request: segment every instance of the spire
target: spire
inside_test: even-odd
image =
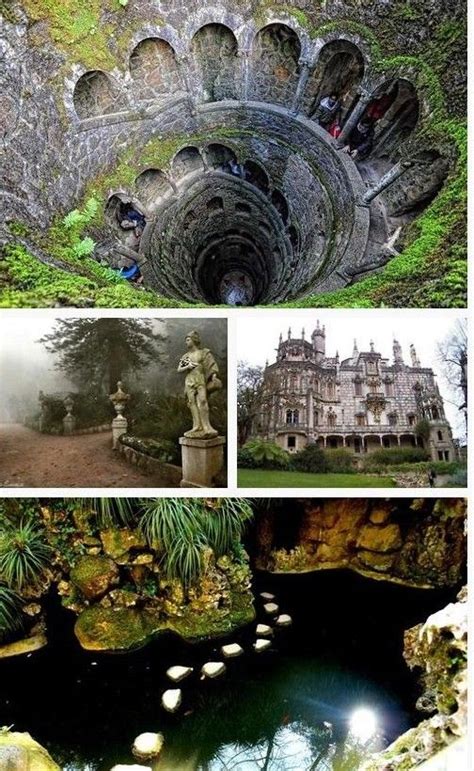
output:
[[[412,367],[417,368],[421,366],[419,358],[417,357],[416,350],[414,344],[410,344],[410,354],[412,363]]]
[[[339,353],[336,349],[335,360],[338,365],[339,363]]]
[[[370,343],[370,352],[373,353],[375,352],[374,347],[374,342],[371,338]]]
[[[357,340],[354,338],[352,357],[354,359],[358,358],[359,352],[357,344]]]
[[[280,333],[279,340],[279,344],[281,345],[283,340],[282,333]]]
[[[305,329],[303,326],[302,330],[302,334],[301,334],[303,342],[305,339]]]
[[[288,340],[292,339],[291,338],[291,327],[289,327],[288,332]]]

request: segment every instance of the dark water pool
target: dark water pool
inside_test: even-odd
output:
[[[252,651],[253,627],[231,637],[246,648],[245,656],[229,661],[227,674],[214,681],[200,682],[198,672],[205,660],[216,660],[221,642],[190,646],[168,638],[133,654],[99,656],[82,652],[71,634],[71,618],[52,603],[50,611],[51,646],[35,655],[0,662],[0,725],[14,725],[16,730],[27,730],[47,748],[65,771],[109,771],[115,763],[134,763],[130,748],[135,736],[145,731],[162,731],[165,737],[165,750],[153,769],[218,771],[264,769],[271,771],[355,771],[369,750],[383,747],[420,719],[412,709],[417,695],[415,680],[404,664],[401,654],[403,629],[421,620],[451,597],[452,593],[421,592],[370,581],[344,572],[306,576],[256,579],[256,593],[264,589],[276,592],[282,611],[292,614],[294,626],[277,631],[270,653],[256,654]],[[169,684],[164,673],[171,664],[185,664],[197,668],[191,678],[183,683],[183,705],[177,716],[170,715],[161,708],[161,694]],[[259,600],[258,620],[265,621]]]

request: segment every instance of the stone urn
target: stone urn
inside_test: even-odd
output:
[[[125,408],[130,398],[130,394],[128,394],[122,389],[123,383],[118,380],[117,387],[117,391],[113,394],[110,395],[110,399],[114,406],[116,412],[116,416],[112,422],[112,446],[114,450],[118,448],[119,437],[127,432],[128,422],[124,415]]]

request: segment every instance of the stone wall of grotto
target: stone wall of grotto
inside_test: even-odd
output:
[[[428,617],[427,621],[405,631],[404,657],[409,667],[418,673],[422,688],[422,693],[417,702],[417,708],[429,717],[400,737],[383,752],[375,756],[363,765],[361,771],[405,771],[420,766],[423,762],[433,758],[433,765],[426,768],[467,768],[467,686],[468,682],[467,659],[467,637],[468,615],[467,592],[465,587],[458,596],[458,601],[449,605]]]
[[[290,499],[261,515],[256,526],[257,551],[256,564],[258,568],[272,572],[301,572],[347,568],[369,577],[422,588],[437,588],[454,586],[463,580],[466,558],[465,518],[466,506],[464,499],[415,500],[349,499],[319,500],[307,499],[292,503]]]
[[[454,9],[444,2],[387,3],[330,0],[319,7],[304,0],[279,5],[266,2],[223,2],[204,7],[193,0],[132,3],[113,9],[105,2],[79,3],[83,32],[72,24],[72,10],[30,0],[12,3],[3,19],[2,59],[6,67],[2,87],[2,131],[6,163],[1,197],[6,220],[27,223],[40,231],[95,191],[104,209],[112,194],[134,195],[151,209],[149,230],[142,249],[143,271],[148,286],[183,300],[210,299],[224,269],[215,270],[208,253],[219,246],[219,208],[209,211],[206,192],[218,188],[225,217],[225,232],[234,254],[251,252],[253,267],[230,257],[226,268],[238,264],[253,280],[255,301],[272,301],[341,288],[359,268],[374,261],[373,245],[367,250],[370,211],[360,203],[364,188],[355,164],[337,150],[332,139],[309,119],[322,92],[331,87],[344,88],[346,114],[396,81],[399,94],[379,132],[374,153],[393,163],[400,157],[428,151],[437,160],[434,180],[430,164],[411,177],[409,197],[401,181],[390,195],[389,208],[395,215],[411,209],[435,196],[457,156],[454,141],[438,127],[443,117],[464,115],[463,4]],[[241,162],[259,162],[268,178],[268,190],[245,186],[237,178],[219,176],[208,145],[221,144]],[[109,234],[107,219],[97,222],[94,236],[100,244]],[[180,155],[195,146],[202,159]],[[195,225],[184,229],[191,205]],[[237,208],[244,197],[251,211]],[[263,252],[267,256],[263,272],[260,268]],[[4,227],[2,240],[12,240]],[[270,233],[259,228],[262,220]]]
[[[139,530],[123,528],[97,531],[89,516],[84,517],[78,510],[73,517],[74,527],[67,521],[70,515],[53,507],[43,506],[40,515],[46,528],[47,538],[54,551],[51,566],[40,585],[22,590],[27,637],[0,647],[0,657],[28,653],[46,644],[48,619],[46,609],[50,592],[61,597],[62,605],[76,615],[75,632],[80,643],[86,650],[107,651],[125,651],[141,647],[159,635],[173,633],[190,642],[226,635],[253,620],[255,614],[250,586],[250,570],[245,557],[222,556],[217,561],[210,548],[203,553],[204,567],[202,577],[186,591],[178,580],[165,578],[162,565],[163,549],[158,543],[150,548]]]

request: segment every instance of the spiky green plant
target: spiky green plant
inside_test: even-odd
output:
[[[6,585],[0,584],[0,642],[3,642],[9,635],[22,629],[23,625],[22,612],[22,603],[20,598],[17,593]]]
[[[140,524],[141,529],[150,545],[161,548],[163,553],[162,565],[167,577],[179,579],[186,588],[197,579],[203,570],[203,552],[206,547],[210,547],[217,557],[230,552],[241,536],[245,523],[253,516],[250,504],[245,499],[224,499],[206,500],[194,498],[165,498],[144,501]]]
[[[184,540],[191,540],[196,533],[199,522],[197,513],[199,509],[193,499],[181,498],[163,498],[144,501],[140,523],[140,527],[149,544],[160,543],[165,551],[169,551],[176,538]]]
[[[50,546],[46,543],[43,532],[31,521],[23,520],[17,525],[8,525],[0,534],[0,578],[11,588],[17,591],[21,591],[27,585],[35,586],[39,581],[49,561],[52,551]]]
[[[74,505],[78,508],[81,513],[94,512],[95,518],[98,529],[102,530],[117,527],[128,527],[135,524],[135,512],[134,499],[130,498],[78,498],[73,501]]]
[[[239,542],[246,524],[253,517],[253,511],[249,502],[245,499],[224,498],[216,499],[214,504],[207,502],[207,505],[202,507],[200,514],[200,518],[207,543],[213,550],[217,557],[229,553],[235,545]]]

